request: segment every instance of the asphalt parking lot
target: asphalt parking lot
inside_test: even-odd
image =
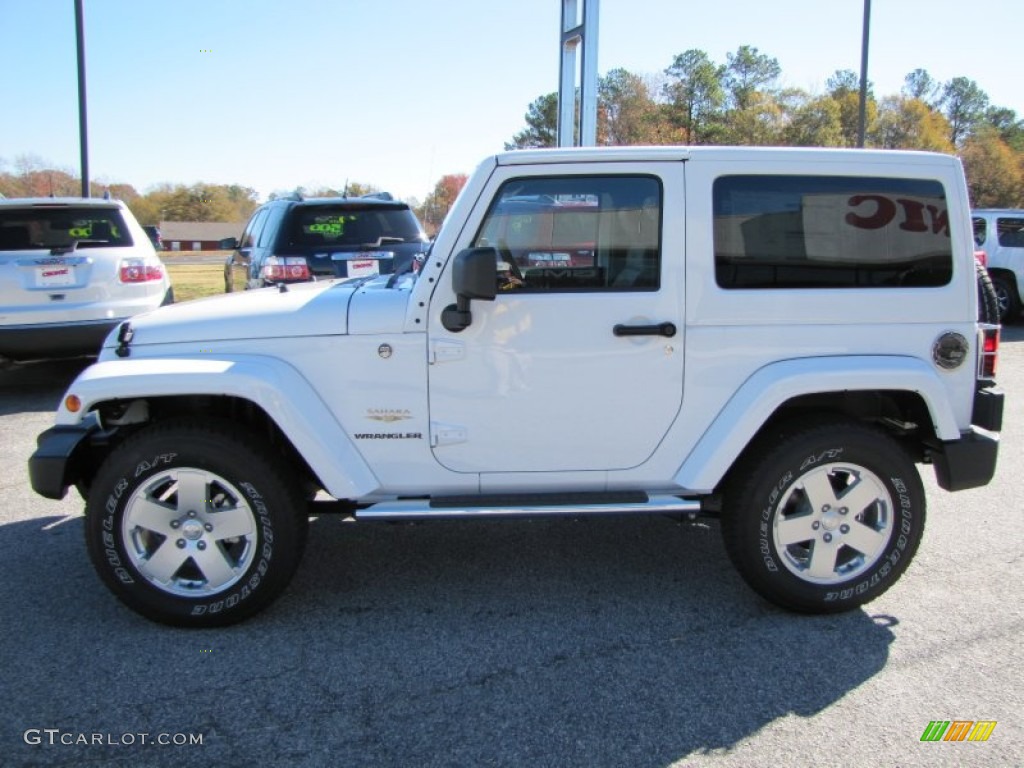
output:
[[[1020,580],[1024,559],[1024,509],[1015,481],[1024,476],[1024,325],[1005,330],[999,377],[1008,397],[998,478],[986,488],[949,495],[939,490],[926,467],[930,506],[925,538],[913,566],[894,589],[862,610],[831,617],[792,616],[763,603],[736,577],[721,546],[716,522],[683,526],[664,518],[464,522],[415,525],[347,524],[332,516],[313,520],[305,559],[291,587],[271,609],[239,627],[186,632],[152,624],[125,609],[103,587],[87,562],[78,495],[53,503],[31,493],[25,467],[37,433],[49,426],[56,402],[83,362],[35,364],[0,372],[0,564],[0,655],[5,660],[0,708],[0,765],[230,766],[273,765],[416,766],[1010,766],[1024,764]],[[988,742],[921,742],[919,738],[931,720],[996,721]]]

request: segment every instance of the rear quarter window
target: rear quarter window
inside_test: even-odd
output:
[[[1020,247],[1024,248],[1024,217],[1001,217],[997,219],[996,229],[999,245],[1003,247]]]
[[[715,267],[717,284],[724,289],[847,288],[885,288],[942,286],[951,281],[953,260],[945,193],[940,181],[873,177],[738,175],[716,178],[713,189]]]

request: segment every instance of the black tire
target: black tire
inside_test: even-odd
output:
[[[727,552],[744,580],[759,594],[781,607],[805,613],[831,613],[853,609],[879,596],[895,582],[911,562],[924,531],[926,504],[923,487],[916,467],[902,447],[882,430],[856,422],[827,418],[813,426],[794,426],[759,441],[729,476],[721,527]]]
[[[981,263],[976,261],[978,292],[978,320],[983,323],[990,324],[997,324],[1001,322],[999,298],[991,277],[987,270]]]
[[[305,544],[308,521],[304,502],[296,484],[285,479],[279,468],[283,463],[257,447],[260,441],[226,424],[184,420],[174,424],[156,424],[135,433],[111,453],[94,478],[86,508],[85,534],[90,557],[101,579],[122,602],[151,620],[182,627],[224,626],[244,619],[265,608],[286,588],[298,564]]]
[[[999,319],[1001,323],[1006,324],[1016,321],[1021,311],[1021,306],[1015,283],[1011,278],[998,273],[991,276],[992,282],[997,299]]]
[[[166,292],[163,300],[162,301],[161,306],[167,306],[173,304],[175,300],[174,295],[173,286],[170,286]]]

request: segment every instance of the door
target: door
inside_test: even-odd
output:
[[[643,464],[655,451],[681,407],[683,366],[683,163],[664,163],[665,173],[618,171],[587,175],[528,175],[522,167],[500,167],[481,200],[492,202],[474,213],[457,247],[495,247],[499,262],[497,299],[472,302],[472,325],[457,334],[431,322],[430,402],[433,454],[448,469],[466,472],[542,472],[628,469]],[[681,213],[665,222],[668,203]]]

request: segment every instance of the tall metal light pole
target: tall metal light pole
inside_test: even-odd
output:
[[[81,195],[84,199],[90,196],[90,187],[88,157],[88,145],[86,95],[85,55],[84,40],[84,21],[83,0],[75,0],[76,33],[77,43],[78,89],[79,101],[79,122],[81,165]]]
[[[864,8],[861,63],[859,104],[858,127],[858,147],[863,148],[865,144],[866,122],[866,114],[868,54],[871,0],[864,0]]]

